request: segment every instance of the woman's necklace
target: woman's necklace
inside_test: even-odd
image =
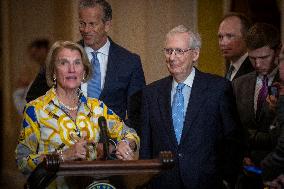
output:
[[[78,103],[76,106],[72,107],[71,107],[67,105],[66,105],[58,99],[59,104],[65,109],[69,110],[70,111],[77,111],[78,109]]]

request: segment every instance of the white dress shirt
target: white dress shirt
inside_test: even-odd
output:
[[[107,38],[107,42],[99,49],[96,52],[98,52],[97,56],[100,63],[101,81],[101,89],[102,91],[104,86],[106,73],[107,69],[108,59],[110,44],[110,42]],[[84,48],[90,62],[91,62],[93,57],[91,53],[94,52],[95,52],[92,48],[87,46],[84,47]],[[87,96],[87,83],[82,83],[81,85],[81,89],[83,93],[83,94]]]
[[[233,63],[231,61],[230,66],[232,65],[234,68],[234,69],[231,75],[230,81],[232,81],[232,80],[235,76],[238,71],[245,60],[248,56],[248,53],[246,53],[241,57],[240,57],[237,61]]]
[[[182,91],[184,98],[184,116],[186,113],[188,104],[191,93],[191,91],[195,75],[195,68],[193,67],[191,72],[190,74],[183,83],[185,84],[185,85]],[[176,88],[178,84],[173,78],[171,93],[171,106],[173,102],[173,97],[176,92]]]

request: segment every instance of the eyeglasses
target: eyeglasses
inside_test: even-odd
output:
[[[187,48],[189,49],[185,49],[175,48],[177,49],[169,48],[164,48],[163,50],[165,54],[165,55],[169,56],[172,55],[173,52],[176,56],[181,57],[183,54],[184,56],[184,53],[189,51],[193,49]]]

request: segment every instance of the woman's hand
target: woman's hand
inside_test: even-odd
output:
[[[104,155],[103,143],[98,143],[96,147],[97,155],[97,159],[103,159]],[[111,144],[109,144],[109,154],[113,153],[114,150],[115,152],[115,146]]]
[[[66,150],[62,152],[62,157],[63,155],[64,160],[71,160],[86,159],[87,155],[87,148],[86,150],[87,141],[83,138],[81,138],[72,146]]]
[[[124,140],[120,141],[117,145],[116,155],[118,159],[125,160],[133,160],[135,156],[131,148],[130,147],[128,142]]]

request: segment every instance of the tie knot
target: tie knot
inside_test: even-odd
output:
[[[97,58],[97,54],[100,53],[98,51],[94,51],[92,52],[91,53],[93,58]]]
[[[232,72],[236,69],[235,68],[232,64],[230,67],[230,71]]]
[[[266,85],[268,84],[268,79],[267,75],[264,75],[262,81],[263,84]]]
[[[176,88],[177,92],[181,92],[183,89],[185,85],[184,83],[178,83],[177,87]]]
[[[231,78],[232,74],[235,69],[235,67],[231,64],[225,77],[227,78],[225,79],[231,80]]]

